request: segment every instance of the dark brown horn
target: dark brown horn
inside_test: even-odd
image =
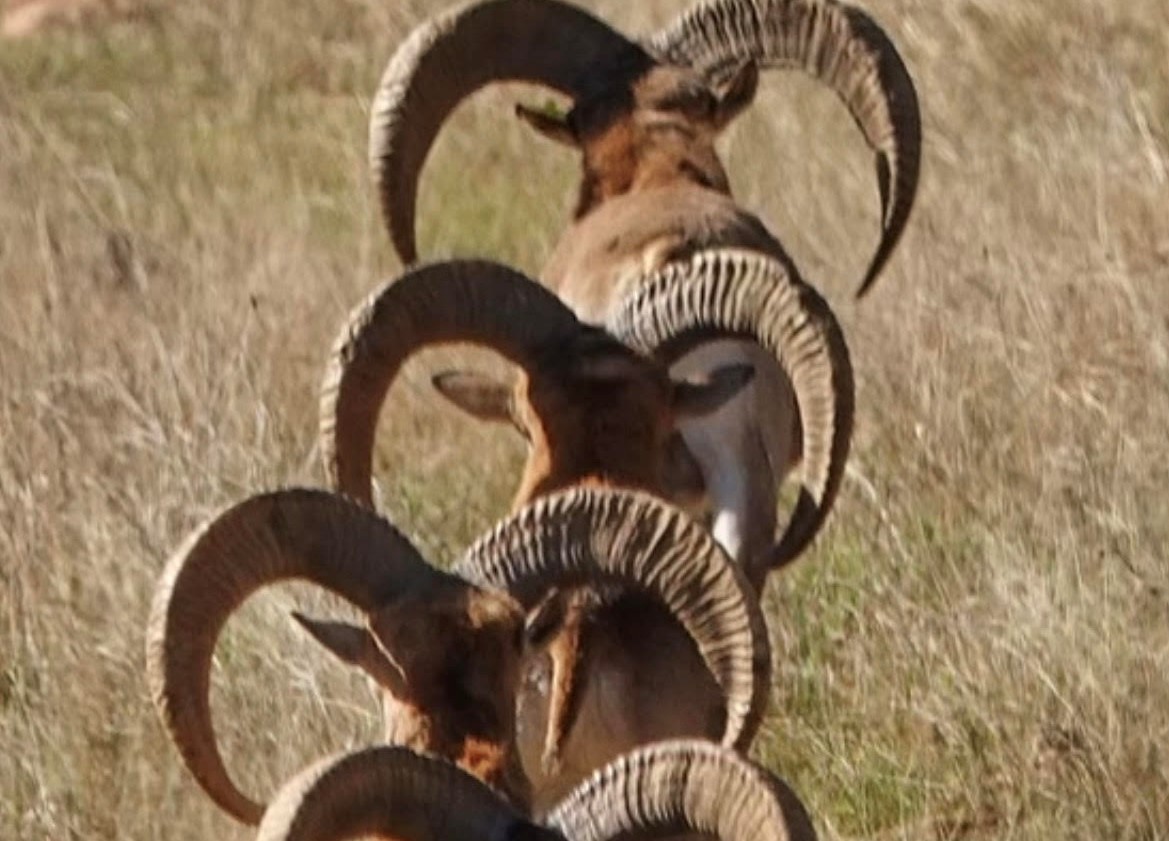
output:
[[[911,77],[894,45],[879,25],[859,8],[832,0],[707,0],[684,14],[649,42],[649,49],[664,61],[691,66],[718,84],[749,60],[765,68],[800,68],[830,86],[844,102],[876,156],[876,167],[882,207],[882,236],[857,293],[858,298],[868,290],[894,250],[905,227],[916,195],[921,153],[921,118],[916,91]]]
[[[417,268],[374,293],[352,313],[335,345],[322,388],[320,426],[322,457],[333,488],[367,505],[372,505],[371,476],[374,436],[382,403],[401,365],[413,353],[430,344],[446,342],[472,342],[482,344],[524,367],[540,352],[552,350],[578,333],[580,326],[574,315],[554,294],[522,274],[498,264],[475,261],[452,261]]]
[[[286,782],[264,815],[257,841],[334,841],[371,836],[411,841],[482,841],[488,839],[539,841],[564,841],[559,833],[529,823],[483,783],[444,760],[421,756],[406,748],[381,746],[327,759],[310,766]]]
[[[770,650],[765,622],[755,593],[742,572],[703,527],[676,508],[646,493],[589,486],[543,497],[504,521],[470,548],[455,568],[459,575],[480,586],[506,590],[529,610],[552,588],[617,582],[656,596],[688,631],[725,697],[727,710],[723,744],[745,748],[750,744],[765,712],[770,685]]]
[[[802,429],[803,451],[803,484],[794,513],[781,538],[762,563],[765,570],[778,568],[796,558],[817,534],[832,507],[842,479],[851,442],[854,413],[854,385],[847,345],[830,308],[814,289],[794,276],[794,271],[769,256],[755,252],[727,249],[700,252],[687,261],[672,263],[645,278],[607,323],[611,332],[635,350],[674,359],[704,339],[735,334],[754,340],[772,354],[793,385]]]
[[[659,838],[692,833],[722,841],[815,841],[816,834],[804,806],[788,786],[776,776],[730,750],[700,740],[672,740],[631,751],[593,774],[554,808],[544,822],[575,841],[606,841],[617,838]]]
[[[225,510],[194,531],[168,561],[154,598],[146,639],[148,683],[157,708],[191,773],[216,803],[243,823],[256,824],[263,808],[238,789],[227,772],[215,739],[209,700],[210,666],[219,632],[233,611],[251,594],[265,585],[288,579],[307,579],[345,598],[368,613],[403,593],[453,585],[455,579],[430,567],[403,536],[379,516],[325,491],[293,489],[258,495]]]
[[[614,73],[635,71],[652,63],[642,49],[591,15],[571,5],[553,0],[478,0],[432,18],[415,29],[397,51],[384,72],[372,106],[370,130],[370,157],[384,217],[393,243],[404,263],[416,262],[415,217],[418,177],[434,140],[444,121],[461,101],[489,83],[507,81],[539,83],[576,98],[599,81],[611,81]]]

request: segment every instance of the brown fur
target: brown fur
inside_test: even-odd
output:
[[[575,222],[545,269],[544,278],[586,323],[600,324],[628,291],[626,281],[712,243],[701,234],[702,220],[712,212],[731,217],[728,224],[751,228],[750,244],[772,251],[779,247],[753,217],[747,221],[729,199],[728,180],[713,146],[718,130],[751,101],[758,75],[754,67],[745,68],[721,94],[709,88],[695,72],[681,68],[657,66],[622,84],[602,86],[596,94],[576,103],[564,122],[532,109],[519,109],[518,114],[541,133],[579,147],[583,168]],[[650,491],[682,505],[703,495],[694,491],[694,460],[676,434],[681,421],[669,372],[658,360],[639,356],[598,330],[586,333],[574,346],[557,348],[520,378],[512,397],[511,420],[530,440],[529,457],[512,508],[519,508],[536,497],[588,479]],[[652,208],[646,206],[597,232],[596,223],[631,196],[651,196]],[[601,360],[612,370],[608,377],[590,376],[587,371]],[[691,210],[680,214],[669,209],[675,197]],[[687,477],[685,488],[672,487],[671,477]],[[464,397],[455,401],[481,417]]]
[[[694,462],[680,445],[676,430],[679,419],[711,411],[745,384],[745,371],[723,371],[703,382],[674,382],[658,362],[635,353],[600,330],[586,330],[576,336],[571,345],[553,348],[519,377],[509,396],[507,385],[486,382],[472,374],[447,372],[434,377],[434,384],[452,401],[478,418],[512,422],[529,441],[529,456],[512,505],[515,511],[542,495],[589,482],[643,490],[681,502],[694,498]],[[674,496],[671,477],[689,477],[686,485]]]
[[[382,691],[386,741],[446,758],[495,787],[519,808],[527,808],[531,792],[515,751],[515,697],[523,651],[523,611],[507,596],[480,590],[466,583],[457,585],[390,603],[370,617],[367,628],[301,620],[324,646],[342,659],[360,667],[377,683]]]
[[[597,768],[633,748],[662,739],[687,736],[717,738],[725,722],[724,698],[693,642],[659,602],[634,592],[577,591],[564,595],[568,605],[562,632],[525,659],[517,716],[518,750],[532,785],[532,806],[538,811],[549,808]]]

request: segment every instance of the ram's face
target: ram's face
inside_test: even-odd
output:
[[[584,173],[577,213],[579,217],[609,198],[629,192],[684,181],[722,192],[729,192],[728,180],[714,146],[715,138],[728,123],[753,101],[759,74],[755,65],[747,62],[728,84],[716,90],[692,69],[657,64],[631,82],[620,82],[580,98],[564,118],[520,108],[519,114],[543,134],[581,150]]]
[[[458,743],[469,737],[503,742],[512,738],[514,694],[523,647],[523,614],[518,605],[506,595],[462,584],[439,590],[395,599],[370,615],[364,626],[299,618],[302,624],[335,655],[365,671],[387,696],[387,709],[412,711],[413,715],[432,722],[426,725],[433,738]]]
[[[530,440],[530,459],[516,502],[549,493],[589,477],[622,486],[655,489],[661,485],[666,444],[675,422],[671,382],[662,367],[628,352],[603,351],[571,358],[560,364],[534,372],[517,386],[518,421]]]
[[[693,464],[678,435],[678,421],[717,411],[750,381],[754,369],[745,365],[729,365],[692,380],[672,380],[665,365],[626,346],[601,329],[584,328],[569,342],[545,349],[513,386],[476,373],[451,371],[438,375],[433,381],[440,394],[479,419],[508,422],[528,440],[529,455],[513,507],[518,508],[536,498],[576,484],[592,482],[644,490],[671,498],[675,479],[693,475]],[[694,482],[687,477],[685,492],[692,495]]]
[[[490,740],[508,740],[512,737],[514,696],[523,644],[523,616],[518,606],[506,596],[471,587],[449,597],[389,606],[371,618],[370,627],[380,653],[404,678],[406,701],[434,715],[436,727],[450,731],[447,736],[455,741],[471,737]]]

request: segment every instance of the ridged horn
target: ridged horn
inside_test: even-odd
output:
[[[385,221],[398,255],[407,265],[417,260],[415,217],[418,179],[433,142],[447,116],[464,99],[489,83],[511,81],[538,83],[575,98],[598,80],[611,81],[613,73],[648,67],[651,61],[642,49],[594,17],[573,6],[553,0],[482,0],[463,5],[422,23],[403,42],[385,69],[372,105],[369,155]]]
[[[606,841],[617,838],[659,838],[693,834],[722,841],[815,841],[816,835],[807,811],[796,795],[781,779],[729,749],[698,740],[672,740],[633,750],[593,773],[550,812],[544,822],[575,841]]]
[[[553,293],[520,273],[499,264],[479,261],[449,261],[416,268],[371,294],[352,314],[335,343],[322,388],[320,411],[321,452],[327,475],[335,490],[372,507],[371,472],[375,432],[382,403],[400,367],[411,354],[432,343],[469,342],[481,344],[524,367],[537,354],[554,349],[577,334],[580,327],[576,317]]]
[[[371,836],[411,841],[474,841],[516,839],[564,841],[558,833],[530,824],[486,785],[443,759],[421,756],[404,747],[381,746],[329,758],[309,766],[285,783],[263,816],[257,841],[334,841]]]
[[[911,77],[893,43],[878,24],[859,8],[832,0],[707,0],[684,14],[648,42],[648,48],[663,61],[694,67],[717,85],[747,61],[754,60],[763,68],[800,68],[831,87],[844,102],[875,155],[882,212],[882,235],[856,295],[864,295],[888,261],[905,227],[916,195],[921,153],[921,118],[916,90]]]
[[[650,495],[638,491],[585,487],[543,497],[506,519],[472,546],[454,568],[458,575],[478,585],[505,590],[530,610],[551,588],[614,582],[638,589],[659,599],[690,635],[726,699],[726,720],[722,743],[745,749],[754,737],[765,711],[770,684],[770,648],[765,622],[756,595],[742,572],[703,527],[678,509]]]
[[[831,509],[844,474],[854,421],[854,381],[845,339],[826,301],[810,286],[800,281],[791,268],[764,254],[735,249],[700,251],[689,260],[672,263],[640,280],[607,324],[608,330],[635,350],[675,359],[699,341],[732,333],[755,341],[772,354],[793,385],[802,430],[803,450],[803,481],[797,504],[785,531],[760,564],[764,573],[794,560],[818,533]]]
[[[251,594],[265,585],[288,579],[306,579],[345,598],[363,611],[370,612],[398,595],[453,583],[453,578],[427,565],[408,541],[381,517],[325,491],[290,489],[255,496],[230,507],[195,529],[168,561],[154,597],[146,638],[147,674],[150,691],[158,711],[191,773],[216,803],[243,823],[258,823],[263,808],[238,789],[227,772],[215,738],[209,700],[211,660],[220,631],[233,611]]]

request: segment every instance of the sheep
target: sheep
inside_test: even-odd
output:
[[[505,839],[509,841],[613,841],[619,838],[711,837],[726,841],[815,841],[816,835],[806,809],[796,795],[780,778],[729,750],[704,742],[676,739],[644,747],[623,756],[598,771],[547,814],[533,818],[516,812],[481,783],[443,762],[399,748],[379,747],[333,757],[308,767],[286,782],[261,821],[258,841],[337,841],[369,834],[406,841]]]
[[[193,531],[169,560],[156,591],[147,632],[148,682],[157,708],[188,769],[216,804],[240,821],[255,825],[264,810],[230,778],[216,744],[209,706],[209,672],[218,634],[234,610],[253,592],[271,583],[294,578],[306,579],[345,598],[366,615],[364,627],[294,615],[313,637],[340,659],[362,669],[380,687],[386,741],[447,758],[492,787],[517,808],[527,811],[536,796],[517,749],[517,697],[526,645],[557,645],[559,613],[531,599],[531,593],[621,587],[643,593],[656,612],[669,616],[684,629],[667,653],[671,662],[646,665],[654,679],[680,681],[686,692],[631,704],[636,720],[602,722],[613,729],[591,732],[614,756],[642,740],[688,735],[710,735],[729,746],[744,748],[758,728],[768,696],[770,659],[764,619],[741,572],[693,520],[650,496],[606,489],[586,488],[549,496],[496,527],[460,563],[458,575],[433,569],[392,525],[374,513],[325,490],[290,489],[254,496],[221,512]],[[564,700],[552,713],[571,723],[586,699],[605,694],[584,679],[577,687],[561,676]]]
[[[572,98],[572,110],[562,119],[521,105],[516,113],[542,134],[574,147],[582,156],[582,175],[575,215],[540,276],[585,323],[604,324],[648,273],[711,248],[744,248],[772,256],[795,284],[801,283],[793,263],[762,222],[735,202],[713,142],[720,131],[753,102],[760,68],[802,67],[834,88],[876,152],[883,233],[857,293],[863,295],[886,264],[906,225],[915,195],[920,155],[920,120],[914,85],[894,46],[875,22],[856,8],[830,0],[706,0],[653,37],[637,44],[582,10],[555,0],[476,0],[422,23],[402,44],[387,66],[373,103],[370,130],[370,155],[383,211],[393,244],[406,265],[418,260],[414,229],[417,186],[423,162],[447,115],[467,96],[493,81],[524,81],[544,84]],[[844,462],[828,459],[828,449],[843,451],[850,426],[842,417],[827,440],[794,422],[792,387],[768,355],[749,341],[713,343],[684,358],[678,350],[666,356],[676,377],[751,365],[756,379],[717,411],[678,420],[687,462],[697,463],[705,485],[707,516],[717,537],[760,588],[769,572],[796,558],[819,530],[839,484]],[[821,494],[801,505],[776,544],[778,484],[802,457],[809,481]],[[439,388],[474,414],[493,386],[486,382],[447,376],[462,389]]]
[[[717,333],[750,337],[791,380],[794,407],[781,418],[784,431],[796,426],[805,474],[799,502],[775,550],[785,560],[796,557],[813,537],[832,506],[843,472],[851,437],[854,391],[851,367],[843,336],[827,305],[811,287],[793,280],[782,264],[766,255],[734,249],[701,252],[631,282],[632,290],[601,327],[583,322],[556,294],[523,274],[487,261],[448,261],[415,268],[375,292],[356,308],[337,338],[322,388],[320,446],[330,484],[341,493],[372,506],[371,469],[375,432],[381,406],[402,364],[413,353],[436,342],[473,342],[498,352],[522,368],[515,387],[497,390],[463,374],[439,374],[435,386],[479,417],[511,422],[528,440],[528,457],[513,503],[514,511],[543,494],[587,481],[600,481],[655,493],[707,521],[711,497],[745,473],[771,487],[770,510],[762,513],[773,533],[776,516],[773,480],[766,462],[731,464],[711,477],[683,440],[685,423],[707,417],[746,387],[754,369],[739,362],[684,379],[672,379],[664,357],[685,351]],[[743,564],[749,581],[760,592],[769,566]]]
[[[863,295],[879,275],[903,232],[913,205],[920,163],[921,127],[916,90],[899,53],[879,25],[859,8],[833,0],[704,0],[652,37],[636,43],[579,8],[559,0],[472,0],[422,23],[407,37],[387,66],[375,96],[370,123],[370,157],[390,236],[405,264],[418,261],[414,229],[417,186],[422,166],[444,120],[461,100],[493,81],[524,81],[546,85],[572,98],[573,106],[565,118],[519,105],[517,114],[543,134],[581,151],[583,168],[575,219],[579,223],[613,199],[667,187],[692,186],[729,198],[729,183],[713,144],[717,135],[753,102],[760,68],[801,68],[832,87],[848,108],[875,153],[882,208],[882,235],[857,293]],[[681,196],[692,206],[676,217],[664,200],[631,214],[641,233],[611,258],[620,262],[649,246],[658,251],[734,244],[782,255],[782,251],[758,219],[727,200]],[[581,234],[568,231],[559,248],[578,247]]]

